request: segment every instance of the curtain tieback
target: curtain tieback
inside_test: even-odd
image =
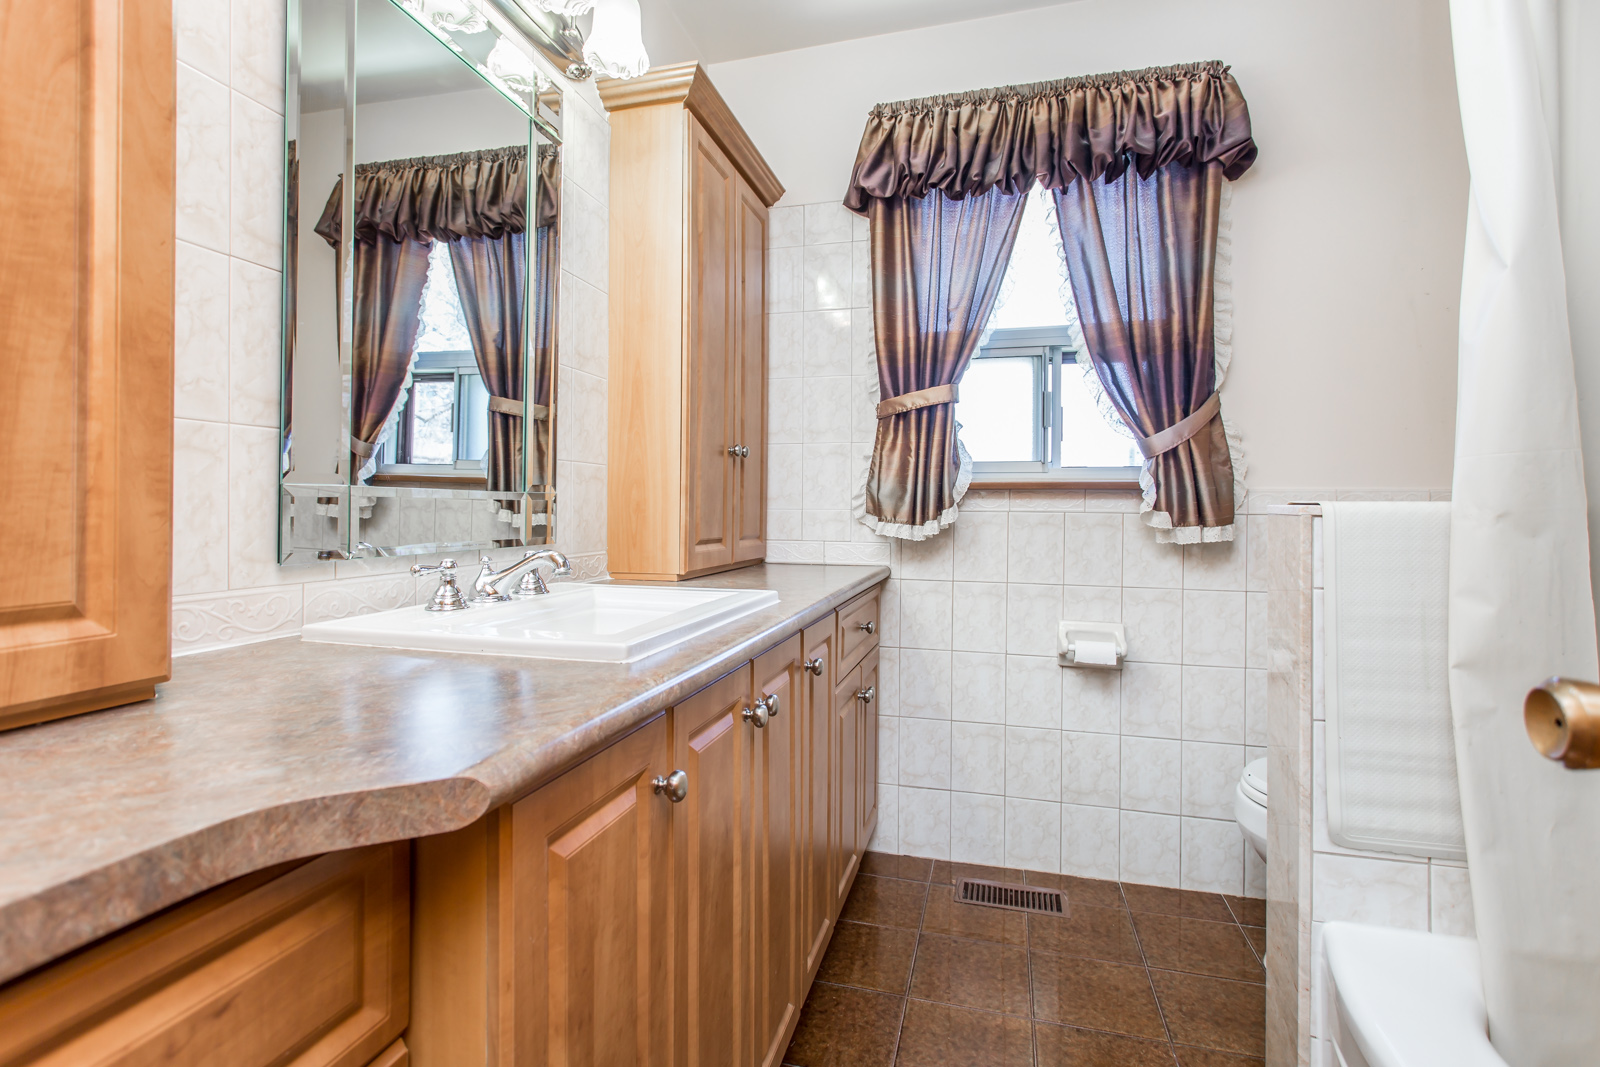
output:
[[[880,420],[898,414],[922,408],[946,404],[954,404],[958,399],[958,390],[956,384],[951,383],[913,391],[880,401],[876,406],[876,417]]]
[[[489,399],[489,411],[515,417],[525,417],[525,403],[522,401],[491,395]]]
[[[353,454],[363,459],[370,458],[375,451],[376,445],[371,442],[364,441],[354,436],[350,436],[350,449]]]
[[[1213,392],[1198,409],[1172,426],[1149,437],[1136,439],[1139,448],[1147,460],[1172,449],[1193,437],[1220,412],[1220,393]]]

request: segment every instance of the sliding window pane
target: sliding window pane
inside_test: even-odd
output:
[[[980,462],[1025,462],[1042,460],[1037,452],[1039,437],[1037,433],[1039,388],[1036,378],[1038,358],[1024,357],[975,358],[971,361],[960,383],[955,416],[961,427],[961,440],[974,460]]]

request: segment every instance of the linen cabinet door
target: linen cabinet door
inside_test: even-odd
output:
[[[859,728],[858,751],[857,805],[858,817],[856,837],[858,849],[865,852],[878,823],[879,717],[878,680],[879,652],[875,647],[863,660],[859,668],[858,711]]]
[[[740,1067],[751,1062],[752,960],[751,798],[754,790],[749,775],[755,728],[743,715],[750,706],[752,670],[747,664],[678,704],[672,712],[674,765],[687,771],[689,795],[676,807],[674,829],[679,941],[675,963],[679,997],[676,1063],[684,1067]]]
[[[673,901],[672,838],[674,803],[654,788],[654,778],[671,773],[667,716],[663,714],[514,805],[511,812],[513,933],[514,1065],[575,1067],[657,1067],[670,1058],[674,1000],[672,927]]]
[[[800,741],[803,757],[800,783],[801,893],[801,947],[806,979],[814,976],[830,940],[835,896],[831,865],[838,833],[830,816],[832,796],[833,691],[836,668],[836,619],[831,615],[807,628],[802,635],[803,661]]]
[[[861,671],[857,668],[842,676],[835,687],[832,700],[833,762],[832,802],[830,816],[833,823],[834,849],[831,867],[833,885],[832,914],[838,916],[854,880],[860,858],[858,803],[860,723],[858,691]]]
[[[752,733],[754,842],[756,1000],[754,1026],[756,1061],[764,1067],[779,1067],[798,1013],[802,978],[798,942],[801,897],[799,863],[801,676],[802,637],[797,634],[754,661],[755,700],[764,703],[770,719]]]
[[[734,464],[734,531],[733,558],[737,563],[765,558],[766,481],[767,335],[765,324],[765,258],[767,239],[768,208],[742,179],[739,183],[738,218],[734,256],[737,281],[737,341],[733,363],[737,387],[736,407],[733,418],[739,455]]]
[[[734,487],[736,422],[737,266],[734,255],[738,218],[740,180],[731,162],[695,119],[686,116],[689,130],[689,270],[686,281],[688,332],[684,482],[684,571],[690,573],[729,565],[734,559]]]

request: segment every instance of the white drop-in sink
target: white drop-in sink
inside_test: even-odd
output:
[[[681,643],[779,602],[776,591],[574,583],[555,585],[549,594],[504,603],[476,604],[454,612],[432,612],[416,606],[308,625],[302,631],[303,640],[403,649],[458,652],[617,663],[634,661]]]

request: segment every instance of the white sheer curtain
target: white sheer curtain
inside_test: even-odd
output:
[[[1583,469],[1555,184],[1556,55],[1553,48],[1556,0],[1451,0],[1456,75],[1472,186],[1463,279],[1450,571],[1450,685],[1464,821],[1491,1039],[1502,1056],[1515,1067],[1554,1067],[1593,1062],[1600,1043],[1600,1014],[1593,1003],[1600,984],[1600,932],[1592,918],[1600,865],[1600,773],[1568,771],[1536,754],[1524,735],[1520,705],[1528,688],[1553,673],[1594,680],[1597,668]]]

